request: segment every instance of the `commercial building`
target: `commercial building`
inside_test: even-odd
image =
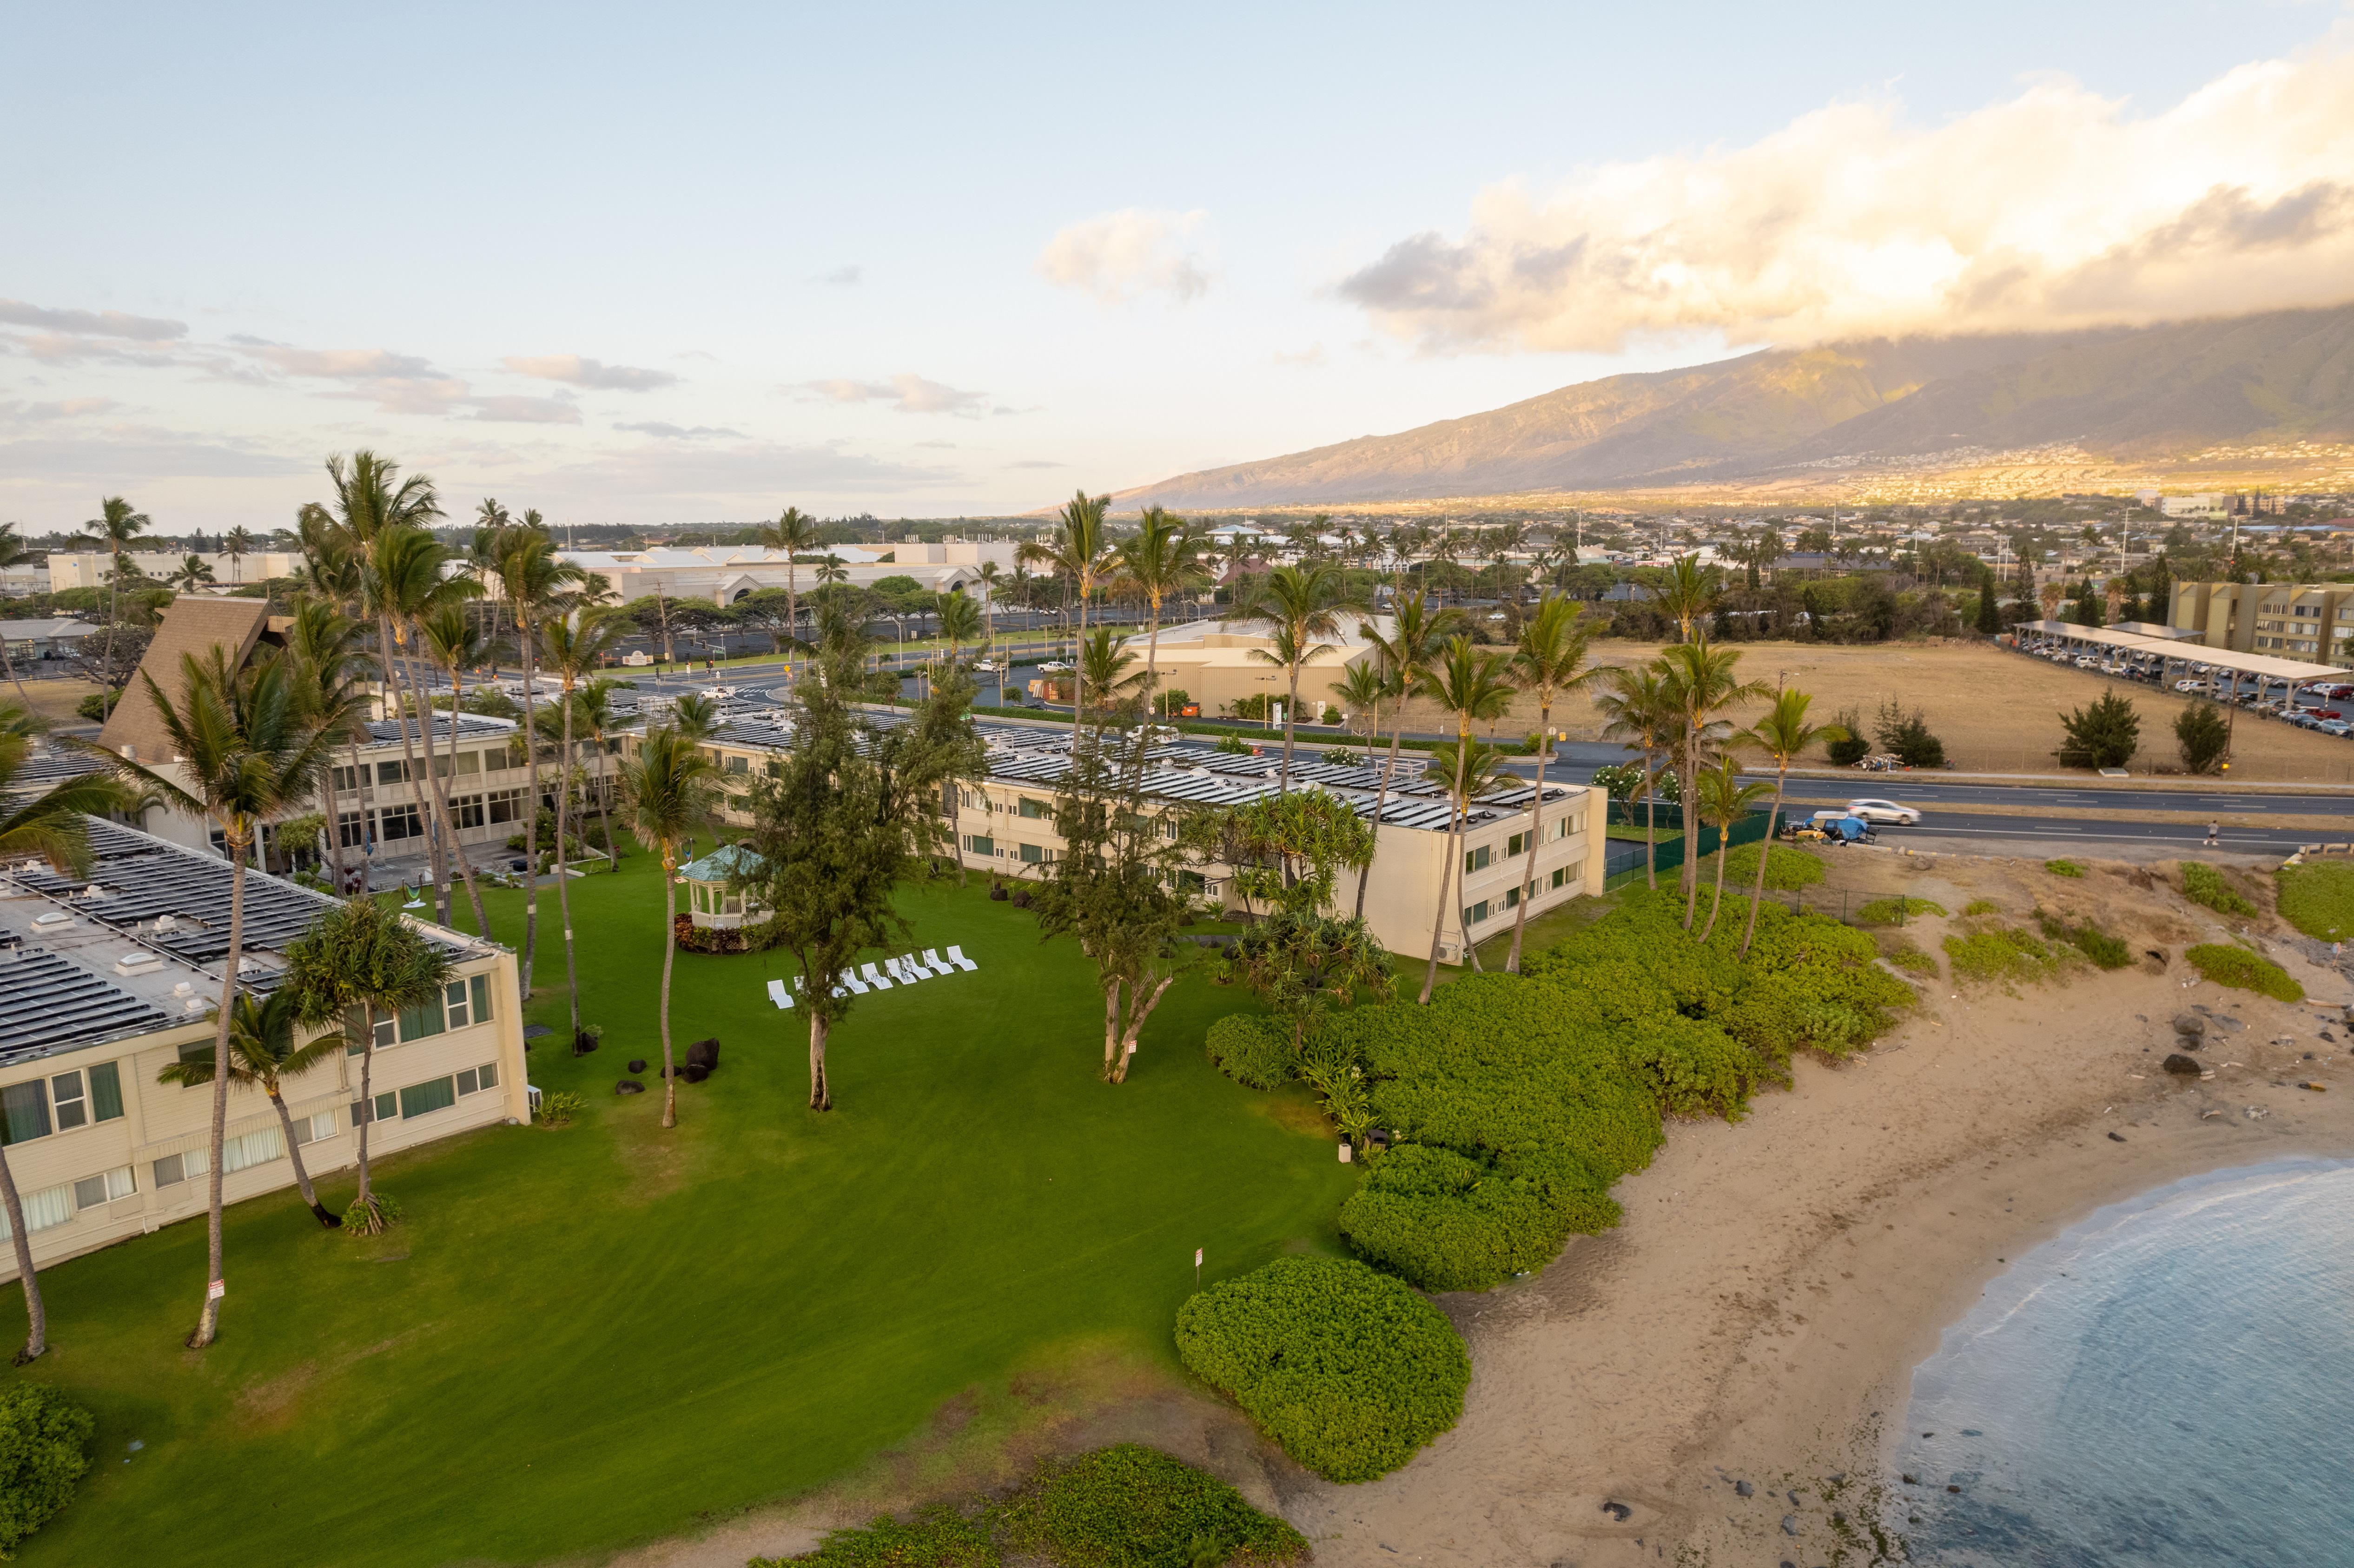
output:
[[[228,953],[230,868],[219,859],[104,821],[89,822],[95,862],[88,877],[65,877],[37,858],[0,866],[0,1128],[37,1267],[205,1213],[207,1198],[212,1087],[159,1083],[158,1073],[186,1054],[210,1054]],[[289,1137],[314,1178],[355,1164],[358,1124],[368,1121],[371,1158],[529,1116],[515,959],[508,951],[438,927],[419,926],[452,957],[452,981],[429,1005],[370,1021],[376,1046],[366,1104],[359,1099],[360,1061],[355,1047],[283,1085],[284,1118],[259,1088],[231,1086],[222,1165],[226,1200],[234,1202],[293,1185]],[[332,900],[261,874],[246,877],[241,984],[265,993],[283,978],[285,947],[334,905]],[[0,1247],[0,1278],[15,1277],[14,1250]]]
[[[2200,646],[2354,668],[2354,584],[2298,585],[2181,582],[2174,584],[2167,623],[2179,632],[2194,632]]]
[[[1198,620],[1161,629],[1155,660],[1161,688],[1180,690],[1206,715],[1215,715],[1246,698],[1265,697],[1277,704],[1288,699],[1289,673],[1268,659],[1276,644],[1262,623]],[[1330,688],[1344,677],[1349,666],[1373,656],[1373,646],[1356,633],[1357,616],[1343,615],[1344,628],[1303,666],[1299,685],[1302,715],[1314,715],[1323,707],[1339,705]],[[1128,641],[1127,651],[1138,656],[1140,673],[1147,648],[1140,633]],[[1386,628],[1387,616],[1373,619]]]
[[[638,550],[560,552],[561,559],[580,567],[607,584],[624,602],[656,595],[726,606],[762,589],[787,588],[790,562],[785,553],[759,546],[654,546]],[[866,588],[893,576],[913,577],[924,590],[938,593],[970,591],[985,598],[980,568],[990,561],[1010,574],[1018,546],[1012,542],[907,543],[882,546],[836,546],[812,554],[840,558],[849,584]],[[791,571],[802,591],[818,587],[817,567],[811,554],[803,554]]]
[[[248,552],[239,557],[222,553],[133,551],[124,553],[124,563],[144,577],[162,582],[180,572],[191,553],[212,571],[216,582],[224,587],[264,582],[271,578],[301,576],[304,560],[299,551],[267,550]],[[115,563],[112,554],[102,550],[53,551],[48,558],[48,591],[107,586]]]
[[[84,639],[99,633],[100,628],[71,617],[31,620],[0,620],[0,641],[5,641],[9,659],[19,663],[73,659],[80,653]]]
[[[1440,949],[1444,961],[1461,962],[1465,937],[1479,941],[1509,928],[1523,898],[1533,915],[1604,888],[1605,796],[1590,786],[1548,781],[1542,810],[1532,821],[1532,785],[1515,780],[1476,800],[1463,827],[1461,875]],[[1375,936],[1393,951],[1417,955],[1428,951],[1447,860],[1450,805],[1444,790],[1422,779],[1425,758],[1407,752],[1375,821],[1382,761],[1333,760],[1314,746],[1297,746],[1291,788],[1326,791],[1375,825],[1376,847],[1364,914]],[[1013,879],[1042,879],[1065,850],[1054,819],[1054,793],[1071,765],[1067,726],[983,721],[987,773],[960,784],[940,804],[963,865]],[[1241,806],[1278,793],[1280,759],[1274,746],[1240,757],[1181,743],[1154,748],[1143,789],[1156,820],[1166,821],[1189,808]],[[748,827],[751,788],[789,743],[789,722],[780,712],[776,719],[727,724],[705,742],[730,792],[725,821]],[[1240,910],[1232,866],[1210,860],[1184,871],[1185,885],[1214,906]],[[1353,912],[1356,879],[1349,875],[1334,912]],[[1538,842],[1533,873],[1526,861],[1532,833]]]

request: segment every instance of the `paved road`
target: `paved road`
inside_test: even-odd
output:
[[[2194,852],[2204,844],[2203,825],[2137,822],[2129,821],[2071,821],[2064,823],[2036,816],[2005,816],[1925,811],[1921,826],[1910,829],[1882,826],[1879,831],[1879,842],[1885,847],[1926,846],[1935,841],[1959,842],[1992,840],[2031,841],[2056,845],[2123,843],[2177,846]],[[2285,854],[2319,836],[2309,831],[2226,827],[2220,832],[2221,850],[2232,853]]]

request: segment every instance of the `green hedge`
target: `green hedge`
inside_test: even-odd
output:
[[[1459,1418],[1470,1371],[1464,1346],[1443,1314],[1407,1286],[1352,1260],[1288,1257],[1193,1296],[1179,1310],[1177,1345],[1187,1368],[1228,1395],[1297,1461],[1331,1481],[1367,1481],[1396,1468]]]
[[[91,1414],[48,1384],[20,1381],[0,1387],[0,1559],[5,1559],[67,1504],[89,1465],[86,1450],[95,1426]]]
[[[1985,981],[2034,980],[2043,978],[2057,969],[2056,954],[2037,937],[2022,928],[1995,927],[1966,934],[1946,936],[1943,943],[1955,979]]]
[[[1767,862],[1766,886],[1771,890],[1789,891],[1824,882],[1827,873],[1823,861],[1810,853],[1783,845],[1774,845]],[[1758,844],[1738,844],[1726,855],[1725,878],[1729,889],[1744,891],[1756,886]]]
[[[2180,867],[2185,895],[2192,901],[2224,914],[2253,917],[2258,913],[2253,905],[2230,885],[2218,869],[2203,863],[2185,862]]]
[[[2308,938],[2331,942],[2354,939],[2354,866],[2344,863],[2309,863],[2292,866],[2285,865],[2276,872],[2277,906],[2282,917]]]
[[[866,1527],[830,1531],[817,1550],[792,1559],[750,1558],[746,1568],[784,1568],[787,1563],[817,1564],[826,1568],[998,1568],[1003,1560],[984,1520],[969,1519],[948,1508],[938,1508],[904,1523],[879,1515]]]
[[[1572,1229],[1594,1231],[1616,1222],[1617,1206],[1607,1196],[1577,1188],[1554,1196],[1538,1178],[1502,1176],[1488,1165],[1439,1147],[1407,1144],[1375,1159],[1365,1178],[1341,1211],[1340,1231],[1356,1251],[1377,1265],[1431,1290],[1482,1290],[1549,1262]]]
[[[2188,948],[2185,957],[2206,980],[2225,986],[2248,990],[2288,1002],[2301,1001],[2306,995],[2301,986],[2279,966],[2243,948],[2231,944],[2206,944]]]
[[[1200,1564],[1258,1564],[1293,1562],[1309,1554],[1308,1541],[1285,1521],[1260,1512],[1226,1482],[1145,1446],[1122,1444],[1043,1467],[1036,1483],[1005,1509],[1010,1542],[1018,1549],[1042,1552],[1066,1568],[1196,1568]]]
[[[1291,1079],[1295,1064],[1289,1039],[1280,1028],[1263,1015],[1235,1013],[1220,1018],[1210,1026],[1205,1040],[1206,1052],[1213,1064],[1233,1080],[1255,1089],[1270,1090]]]

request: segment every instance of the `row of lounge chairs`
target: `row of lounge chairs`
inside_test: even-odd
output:
[[[959,945],[950,945],[944,959],[936,949],[926,949],[919,960],[913,953],[882,960],[881,969],[874,961],[863,964],[857,973],[846,969],[836,979],[833,995],[864,994],[875,990],[916,984],[926,979],[944,978],[980,968],[977,963],[965,956]],[[780,1010],[794,1006],[793,990],[801,989],[802,980],[796,976],[790,991],[782,980],[770,980],[768,984],[769,996]]]

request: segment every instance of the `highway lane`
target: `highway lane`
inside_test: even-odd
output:
[[[2071,843],[2090,846],[2109,844],[2163,845],[2195,852],[2204,845],[2204,825],[2080,820],[2059,822],[2041,817],[1926,812],[1917,828],[1880,827],[1878,842],[1884,847],[1929,846],[1942,839],[1957,846],[1991,840],[2050,843],[2058,855]],[[2221,851],[2232,853],[2286,854],[2323,835],[2309,831],[2224,827],[2219,834]]]

